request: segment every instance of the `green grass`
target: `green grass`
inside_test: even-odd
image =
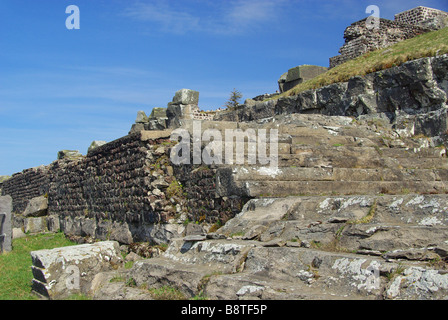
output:
[[[291,89],[270,99],[277,99],[282,97],[293,96],[307,90],[315,89],[335,83],[344,82],[355,76],[360,76],[398,66],[408,61],[426,57],[429,57],[448,53],[448,27],[440,30],[427,33],[398,43],[389,47],[367,53],[355,59],[346,62],[310,80],[306,81]]]
[[[31,270],[32,265],[30,252],[43,249],[49,249],[66,246],[74,245],[74,243],[65,238],[64,234],[59,233],[55,234],[43,234],[25,237],[13,240],[13,250],[0,256],[0,300],[35,300],[38,298],[31,293],[31,281],[33,277]]]
[[[148,289],[148,290],[153,298],[153,299],[158,300],[186,300],[186,298],[184,294],[177,289],[169,286],[165,286],[158,288],[154,288]]]

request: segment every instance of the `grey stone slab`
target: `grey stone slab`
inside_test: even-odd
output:
[[[12,198],[9,196],[2,196],[0,199],[0,253],[12,251],[12,228],[11,224],[12,204]]]

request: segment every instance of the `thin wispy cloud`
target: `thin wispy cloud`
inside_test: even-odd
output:
[[[179,10],[174,6],[169,6],[163,2],[137,2],[128,7],[124,11],[124,15],[128,17],[139,21],[152,23],[156,25],[161,32],[179,34],[184,34],[190,32],[195,32],[217,34],[229,34],[231,35],[242,34],[256,29],[257,25],[264,25],[272,23],[280,15],[282,4],[289,1],[283,0],[239,0],[227,1],[219,3],[212,3],[204,0],[202,1],[194,1],[195,4],[207,9],[201,11],[203,15],[194,10],[195,6],[192,6],[191,12]]]
[[[124,10],[124,15],[137,20],[156,23],[160,27],[162,32],[177,33],[184,33],[193,30],[198,30],[200,18],[184,11],[179,11],[163,2],[147,3],[138,2],[129,7]]]

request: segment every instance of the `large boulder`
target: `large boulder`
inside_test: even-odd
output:
[[[38,217],[47,215],[48,205],[48,198],[45,196],[41,196],[30,199],[26,208],[23,214],[26,217]]]
[[[31,252],[33,277],[32,284],[33,291],[45,297],[52,299],[63,299],[74,294],[89,294],[93,279],[98,273],[115,270],[122,266],[123,262],[121,256],[118,242],[112,241],[105,241],[92,244],[88,244],[35,251]]]

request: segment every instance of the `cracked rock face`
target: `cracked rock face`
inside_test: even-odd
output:
[[[79,294],[77,293],[89,294],[91,283],[94,277],[99,273],[113,270],[119,268],[123,262],[120,253],[118,242],[108,241],[91,244],[65,247],[48,250],[31,251],[31,256],[33,264],[32,269],[34,278],[32,282],[32,287],[34,291],[43,296],[52,299],[61,299],[66,298],[72,294]]]

